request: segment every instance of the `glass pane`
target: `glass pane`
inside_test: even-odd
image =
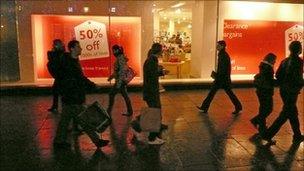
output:
[[[36,2],[32,8],[39,8],[44,11],[44,13],[36,14],[31,14],[33,30],[33,49],[36,67],[37,80],[51,77],[47,70],[46,65],[48,61],[46,52],[52,49],[52,41],[55,39],[60,39],[64,41],[67,50],[68,42],[74,39],[78,40],[82,48],[82,53],[80,56],[80,61],[84,74],[88,77],[93,78],[108,78],[111,68],[110,63],[110,55],[108,37],[109,24],[108,7],[109,3],[107,1],[97,2],[92,2],[88,3],[84,1],[67,1],[69,2],[61,1],[53,2],[47,6],[40,1]],[[56,6],[61,6],[60,14],[57,14],[57,10]],[[105,79],[97,81],[100,82],[105,82]]]
[[[164,52],[162,57],[160,60],[160,64],[170,71],[168,75],[162,78],[163,80],[180,79],[190,79],[209,80],[210,74],[214,68],[215,56],[215,50],[217,18],[217,1],[154,1],[153,7],[154,27],[154,41],[162,43],[164,46]]]
[[[227,44],[227,49],[231,56],[232,70],[232,78],[244,80],[245,79],[252,79],[253,75],[257,73],[259,64],[266,54],[271,52],[277,55],[277,61],[275,65],[275,70],[279,65],[280,61],[289,55],[288,46],[290,42],[296,40],[301,41],[303,46],[303,4],[256,2],[224,1],[221,0],[220,8],[219,37],[226,40]]]
[[[1,59],[0,57],[1,78],[1,82],[10,81],[18,81],[20,78],[19,68],[18,51],[17,38],[16,23],[16,19],[15,2],[13,1],[2,1],[1,4],[1,43],[0,45],[1,49],[0,53]]]

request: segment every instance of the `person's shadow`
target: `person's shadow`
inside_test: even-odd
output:
[[[211,121],[208,115],[202,115],[203,121],[205,124],[208,130],[211,140],[210,151],[211,149],[210,153],[213,153],[216,157],[216,159],[212,162],[216,168],[214,169],[217,170],[225,170],[225,153],[227,137],[230,129],[235,121],[237,121],[239,117],[239,115],[233,115],[233,116],[227,124],[226,127],[220,130],[216,130],[215,124]]]
[[[278,162],[276,157],[274,153],[271,150],[271,145],[269,144],[263,145],[261,141],[263,141],[260,139],[255,139],[253,142],[256,148],[256,150],[251,160],[252,168],[251,170],[256,171],[265,170],[269,169],[270,166],[272,170],[290,170],[295,157],[295,155],[300,145],[300,143],[293,143],[290,147],[285,156],[283,162]]]

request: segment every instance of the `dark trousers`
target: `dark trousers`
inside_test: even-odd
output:
[[[59,92],[59,89],[58,80],[55,79],[52,87],[53,100],[52,107],[50,108],[58,109]]]
[[[292,92],[288,90],[280,89],[280,94],[283,101],[283,108],[279,116],[269,128],[268,131],[268,138],[272,138],[280,129],[283,124],[289,119],[290,124],[292,128],[294,135],[294,137],[302,135],[301,134],[299,126],[298,112],[296,104],[297,102],[298,92]]]
[[[253,118],[253,120],[257,121],[259,124],[259,131],[265,131],[266,127],[266,118],[269,116],[273,109],[273,100],[272,96],[273,96],[272,90],[263,90],[257,89],[256,93],[259,101],[260,106],[259,107],[259,111],[258,115]]]
[[[152,98],[154,99],[150,98],[152,99],[147,99],[146,102],[148,106],[148,107],[153,108],[161,108],[161,104],[159,96],[158,98]],[[160,137],[160,132],[150,132],[148,137],[149,141],[153,141],[157,138],[155,137]]]
[[[99,140],[99,136],[95,131],[94,129],[93,129],[86,123],[81,120],[78,119],[77,115],[83,111],[84,109],[85,111],[85,107],[81,105],[63,105],[62,110],[61,118],[57,127],[56,135],[54,141],[56,143],[61,143],[66,142],[68,135],[68,128],[71,121],[77,122],[84,130],[90,138],[94,144],[97,144]]]
[[[133,114],[133,111],[130,99],[129,99],[127,91],[127,86],[126,84],[122,84],[121,87],[117,88],[115,83],[109,94],[109,105],[107,110],[109,114],[113,111],[112,110],[114,103],[115,97],[118,92],[122,95],[125,101],[127,108],[128,115],[129,114]]]
[[[228,85],[226,86],[222,86],[218,84],[214,83],[208,95],[201,105],[201,109],[203,109],[207,111],[209,108],[210,104],[214,97],[217,91],[221,88],[223,88],[230,99],[234,105],[236,110],[242,109],[242,106],[240,102],[236,96],[232,91],[230,86]]]

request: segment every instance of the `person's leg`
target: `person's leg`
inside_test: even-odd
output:
[[[129,97],[127,91],[127,87],[126,85],[122,85],[121,89],[120,90],[121,93],[125,101],[127,108],[127,114],[124,115],[128,116],[131,116],[133,113],[132,105]]]
[[[58,82],[55,78],[55,80],[52,86],[52,91],[53,99],[51,108],[48,109],[48,111],[55,112],[57,112],[58,108],[58,103],[59,91]]]
[[[257,98],[258,96],[259,106],[259,111],[257,115],[250,120],[250,121],[254,126],[255,127],[257,128],[261,121],[261,117],[264,107],[264,103],[263,92],[262,94],[261,90],[257,89],[256,92]]]
[[[267,128],[266,125],[266,119],[270,114],[272,112],[273,106],[273,102],[272,95],[268,94],[265,94],[264,98],[263,96],[262,107],[260,114],[259,132],[261,133],[265,132]]]
[[[301,136],[300,125],[298,117],[298,113],[297,106],[296,106],[298,94],[296,93],[286,93],[285,101],[286,103],[286,113],[288,113],[288,118],[294,134],[294,135],[292,136],[297,137]]]
[[[109,94],[109,102],[107,110],[108,114],[111,114],[112,110],[114,104],[115,96],[118,92],[119,91],[116,87],[116,85],[115,83],[111,90]]]
[[[160,108],[161,106],[160,102],[160,98],[151,99],[153,98],[150,99],[146,101],[146,102],[148,106],[148,107],[155,108]],[[153,141],[158,137],[160,137],[160,132],[150,132],[148,138],[149,141]]]
[[[242,106],[240,102],[236,96],[233,92],[230,87],[225,87],[224,89],[226,93],[227,94],[234,105],[235,107],[235,112],[242,110]]]
[[[279,116],[268,129],[266,134],[266,138],[271,139],[273,138],[280,129],[283,124],[287,121],[288,117],[288,93],[287,93],[281,89],[280,88],[280,93],[283,103],[283,108]]]
[[[208,111],[210,104],[219,88],[218,85],[214,84],[213,84],[211,89],[209,93],[208,94],[208,95],[205,99],[200,107],[200,109],[204,110],[206,112]]]
[[[63,105],[62,111],[61,118],[58,124],[55,138],[54,139],[54,144],[60,144],[67,143],[66,140],[67,140],[68,128],[71,121],[73,117],[74,107],[74,105]]]

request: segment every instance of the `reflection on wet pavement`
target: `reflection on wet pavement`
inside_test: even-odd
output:
[[[257,132],[249,121],[258,111],[258,102],[254,90],[250,88],[234,89],[243,104],[243,112],[239,115],[232,115],[233,106],[223,91],[219,91],[210,107],[209,114],[199,113],[196,108],[207,94],[209,90],[196,90],[168,91],[161,94],[163,110],[163,122],[169,125],[169,129],[162,134],[165,144],[161,146],[153,146],[141,143],[133,140],[133,135],[130,129],[129,124],[132,119],[121,115],[126,110],[124,102],[121,96],[117,96],[112,116],[114,123],[101,135],[103,139],[109,139],[111,144],[101,149],[96,149],[95,145],[91,142],[87,135],[83,134],[79,135],[73,134],[72,130],[69,139],[72,143],[72,148],[68,150],[55,150],[52,146],[52,142],[58,121],[61,113],[52,113],[46,112],[51,102],[51,96],[1,96],[1,170],[29,169],[34,170],[304,170],[304,143],[298,144],[292,144],[292,131],[290,126],[287,122],[275,137],[277,141],[276,145],[268,146],[258,139],[253,141],[249,139]],[[282,103],[276,88],[274,99],[274,110],[267,120],[267,125],[271,124],[278,115],[281,109]],[[145,104],[142,100],[140,92],[129,93],[136,116]],[[96,100],[106,107],[108,99],[107,94],[89,94],[86,103],[91,103]],[[302,133],[304,132],[303,125],[303,98],[303,91],[298,100],[299,117]]]

